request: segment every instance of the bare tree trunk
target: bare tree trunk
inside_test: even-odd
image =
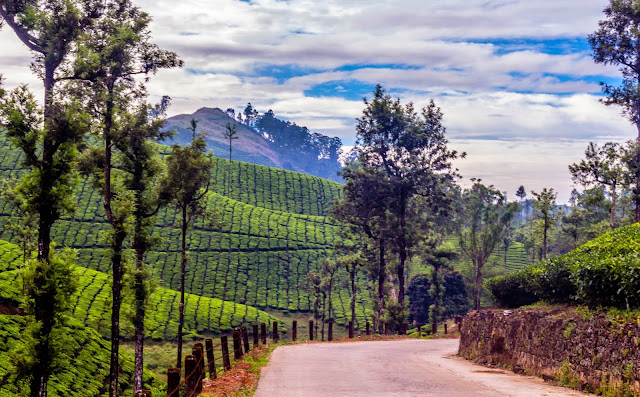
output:
[[[616,207],[616,186],[614,183],[612,186],[612,206],[610,210],[610,229],[613,231],[615,227],[614,224],[614,218]]]
[[[182,229],[181,252],[181,269],[180,292],[179,317],[178,334],[178,348],[177,367],[181,369],[182,355],[183,335],[184,315],[185,277],[186,279],[186,237],[188,224],[187,221],[187,210],[186,206],[183,206],[182,211]]]
[[[384,307],[384,284],[386,277],[385,249],[383,239],[379,239],[379,249],[378,290],[378,300],[377,315],[378,327],[379,333],[383,333],[383,328],[382,315]]]
[[[480,261],[477,261],[476,266],[476,284],[474,300],[474,306],[475,310],[479,310],[480,308],[480,298],[482,286],[482,268],[484,264]]]
[[[119,324],[121,304],[121,296],[123,271],[122,264],[122,245],[126,234],[122,231],[116,234],[112,248],[112,254],[111,258],[112,266],[112,302],[111,325],[111,339],[110,365],[109,388],[109,397],[118,397],[118,376],[120,371],[119,364],[119,351],[120,331]]]
[[[352,294],[351,299],[351,318],[352,324],[355,324],[355,312],[356,294],[355,273],[355,268],[354,270],[350,272],[351,286],[351,290]]]

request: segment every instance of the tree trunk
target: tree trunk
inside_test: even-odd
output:
[[[134,328],[134,374],[133,378],[134,390],[142,390],[143,365],[144,359],[143,355],[144,347],[146,306],[147,296],[147,289],[145,285],[144,268],[144,257],[147,247],[143,222],[147,216],[143,207],[143,198],[142,194],[146,187],[143,178],[143,172],[141,164],[136,164],[134,168],[133,179],[133,183],[136,200],[135,221],[133,241],[133,248],[135,253],[136,271],[134,280],[135,308],[135,313],[133,322]]]
[[[433,278],[433,283],[435,295],[434,298],[434,306],[432,314],[432,329],[437,330],[438,323],[439,301],[441,298],[441,294],[439,282],[439,266],[434,263]]]
[[[545,217],[543,227],[543,240],[542,255],[542,259],[546,261],[547,251],[547,245],[548,227],[549,229],[548,223],[548,219],[546,215]]]
[[[112,265],[112,303],[111,326],[111,344],[109,382],[109,397],[118,397],[118,377],[120,369],[119,366],[119,350],[120,332],[119,323],[121,304],[121,296],[123,271],[122,264],[122,245],[125,238],[126,234],[122,230],[116,233],[112,250],[112,255],[111,259]]]
[[[187,207],[183,205],[182,214],[181,259],[181,265],[180,294],[179,314],[178,337],[178,348],[177,367],[181,369],[182,355],[182,350],[183,340],[182,336],[183,332],[184,316],[184,305],[186,268],[186,237],[188,224],[187,221]]]
[[[351,290],[352,294],[351,299],[351,320],[354,325],[355,323],[355,314],[356,294],[355,273],[355,264],[354,266],[354,270],[350,272],[351,286]]]
[[[636,172],[636,179],[635,183],[636,185],[634,190],[635,210],[635,222],[640,222],[640,150],[637,150],[636,157],[637,155],[637,163],[639,166]],[[637,122],[636,125],[638,131],[638,135],[637,139],[638,149],[640,149],[640,122]]]
[[[475,310],[479,310],[480,308],[480,298],[482,287],[482,268],[484,264],[480,261],[477,261],[476,272],[476,287],[474,299],[474,306]]]
[[[378,329],[380,334],[384,333],[383,332],[383,328],[382,315],[384,307],[384,284],[386,277],[385,249],[385,248],[383,239],[379,239],[379,249],[378,290],[378,297],[377,295],[378,303],[377,313]]]
[[[612,206],[610,210],[610,228],[613,232],[614,228],[614,218],[616,207],[616,184],[612,184]]]
[[[398,280],[399,284],[398,299],[399,304],[404,308],[405,284],[405,265],[407,257],[406,251],[404,247],[402,247],[399,254]]]

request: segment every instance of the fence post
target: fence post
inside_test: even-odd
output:
[[[384,335],[388,335],[389,333],[389,325],[388,323],[384,323]]]
[[[445,321],[444,326],[444,334],[446,335],[448,333],[447,324]]]
[[[333,320],[329,320],[328,327],[328,341],[333,341]]]
[[[167,397],[180,397],[179,392],[180,394],[180,384],[181,372],[180,368],[169,368],[167,371]]]
[[[309,320],[309,340],[312,341],[314,340],[313,325],[314,327],[313,320]]]
[[[198,376],[196,366],[196,359],[193,355],[189,355],[185,357],[185,396],[195,396],[196,394]]]
[[[417,326],[418,338],[422,337],[421,336],[421,324],[419,323],[417,323]]]
[[[216,379],[217,375],[215,366],[215,362],[213,348],[213,342],[212,338],[206,338],[205,341],[206,352],[207,360],[209,375],[209,379]]]
[[[407,333],[408,324],[405,322],[403,322],[402,325],[402,335],[406,335]]]
[[[349,337],[350,339],[354,338],[354,328],[353,321],[349,321],[348,329]]]
[[[204,365],[204,356],[203,347],[202,343],[195,343],[192,349],[192,353],[196,360],[196,369],[197,377],[196,392],[199,393],[202,391],[202,382],[205,374]]]
[[[366,336],[371,335],[370,324],[370,323],[368,320],[366,323]]]
[[[241,329],[241,333],[243,341],[245,354],[246,353],[249,352],[250,348],[248,336],[248,331],[246,326],[242,326]]]
[[[292,340],[294,343],[297,339],[297,322],[295,319],[292,324]]]
[[[274,343],[277,343],[278,341],[279,336],[278,331],[278,323],[279,322],[275,321],[273,323],[273,329],[272,338]]]
[[[261,323],[261,334],[262,344],[265,345],[267,344],[267,336],[266,327],[266,323],[262,322],[264,323]]]
[[[438,324],[434,323],[432,325],[432,333],[434,336],[437,332],[437,325]]]
[[[241,341],[240,332],[238,329],[234,329],[232,333],[233,344],[234,354],[234,360],[237,360],[236,361],[241,359],[243,354],[242,349]]]
[[[221,336],[221,347],[223,359],[223,366],[225,370],[225,371],[229,371],[231,368],[229,353],[228,344],[228,338],[226,335],[222,335],[224,336]]]
[[[134,397],[152,397],[152,392],[149,390],[139,390],[135,391]]]
[[[254,324],[252,325],[253,341],[253,347],[256,348],[258,347],[259,341],[258,324]]]

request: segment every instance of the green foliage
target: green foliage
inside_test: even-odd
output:
[[[59,360],[62,365],[59,372],[53,375],[49,382],[49,396],[56,397],[79,396],[100,396],[106,393],[105,385],[109,371],[109,359],[110,345],[98,333],[75,319],[69,319],[68,323],[59,333],[65,338],[60,340],[61,356]],[[25,395],[28,386],[15,378],[15,369],[9,359],[24,349],[25,341],[18,338],[29,320],[28,316],[0,315],[0,374],[10,374],[7,384],[0,387],[0,397],[13,397]],[[120,378],[120,389],[130,394],[132,390],[131,380],[133,371],[133,357],[121,353],[122,374]],[[149,388],[156,394],[160,395],[163,386],[150,371],[145,369],[144,374],[145,388]]]
[[[634,224],[629,226],[617,229],[591,241],[569,253],[524,269],[518,272],[492,279],[487,284],[487,288],[498,304],[509,307],[513,307],[539,300],[544,300],[554,303],[577,303],[595,307],[601,306],[625,309],[640,309],[640,298],[637,293],[640,289],[640,265],[638,261],[638,252],[640,252],[640,224]]]

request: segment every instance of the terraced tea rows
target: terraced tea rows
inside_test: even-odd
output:
[[[337,227],[326,218],[329,205],[340,192],[340,185],[330,181],[282,170],[216,158],[216,167],[212,178],[217,181],[207,206],[220,215],[215,223],[198,221],[189,238],[190,250],[185,291],[198,296],[242,303],[261,308],[294,311],[310,311],[313,303],[307,292],[299,286],[306,284],[306,273],[317,269],[319,260],[328,254],[333,245]],[[54,232],[54,240],[58,246],[67,246],[80,249],[78,265],[106,273],[110,271],[107,249],[100,236],[109,226],[104,220],[100,195],[87,182],[82,182],[77,189],[77,210],[74,215],[57,223]],[[157,217],[154,233],[162,238],[162,244],[149,253],[147,257],[153,272],[163,287],[178,290],[179,281],[180,235],[176,213],[172,208],[161,210]],[[3,147],[0,165],[2,176],[16,171],[18,156],[6,147],[7,142],[0,140]],[[344,290],[334,295],[336,319],[342,323],[350,312],[348,292]],[[11,241],[14,237],[5,225],[12,215],[12,208],[0,200],[0,237]],[[359,299],[358,313],[364,320],[366,300]],[[158,145],[160,151],[166,155],[171,151],[169,147]],[[155,335],[163,335],[164,331],[157,331]]]
[[[185,334],[217,334],[245,323],[265,322],[269,323],[276,319],[253,307],[192,294],[185,294]],[[108,336],[110,331],[111,289],[107,274],[97,271],[77,266],[75,270],[78,282],[78,290],[72,298],[72,316],[95,329],[104,336]],[[174,339],[177,335],[177,327],[179,292],[160,287],[155,289],[150,298],[146,326],[148,336],[159,340]],[[19,301],[21,297],[21,281],[18,269],[22,263],[19,248],[11,243],[0,241],[0,295],[0,299]],[[126,337],[131,335],[125,327],[122,334]]]
[[[63,346],[63,357],[70,360],[61,373],[52,377],[49,382],[48,395],[52,397],[85,396],[99,396],[105,394],[105,385],[109,370],[109,362],[110,345],[95,331],[84,326],[76,320],[72,319],[65,333],[69,338]],[[10,368],[9,353],[21,343],[18,338],[21,330],[24,326],[26,318],[18,315],[0,315],[0,373],[3,377]],[[122,375],[119,379],[119,388],[130,395],[132,386],[128,381],[133,378],[133,357],[120,352]],[[145,387],[151,389],[155,395],[159,395],[166,386],[156,378],[154,374],[145,368],[143,375]],[[9,382],[0,387],[0,397],[14,397],[20,395],[21,387]]]

